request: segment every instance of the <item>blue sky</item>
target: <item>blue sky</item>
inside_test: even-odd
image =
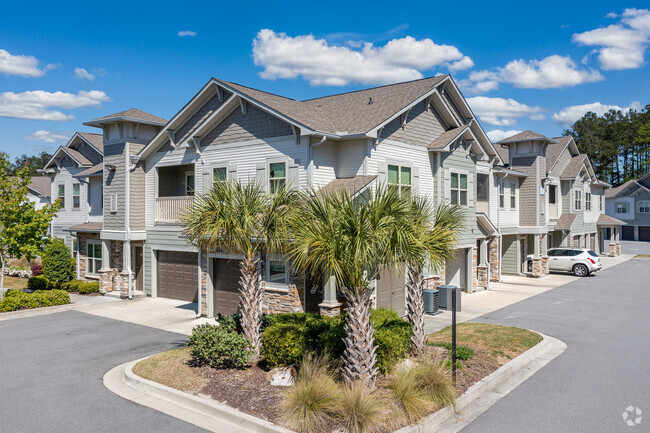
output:
[[[159,2],[148,4],[115,1],[108,4],[100,2],[66,3],[66,8],[55,2],[11,2],[3,6],[3,24],[0,28],[0,150],[15,156],[55,150],[75,131],[95,131],[82,125],[84,121],[134,107],[169,119],[213,76],[297,99],[302,99],[451,72],[485,128],[495,140],[510,132],[531,129],[554,137],[589,108],[598,112],[613,106],[624,109],[641,107],[650,103],[650,79],[647,48],[650,43],[650,5],[646,2],[527,2],[463,2],[370,2],[330,1],[326,3],[290,2]]]

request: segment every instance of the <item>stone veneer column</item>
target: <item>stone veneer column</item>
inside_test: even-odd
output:
[[[548,233],[540,235],[541,249],[542,269],[542,273],[547,276],[550,272],[550,268],[547,248],[548,244]]]
[[[500,281],[499,269],[500,257],[500,236],[493,236],[490,241],[488,246],[489,252],[490,276],[490,280],[494,282]]]
[[[335,316],[340,314],[341,312],[342,303],[338,302],[336,294],[336,281],[334,276],[330,275],[326,280],[323,286],[323,302],[318,305],[320,309],[320,314],[326,316]]]
[[[477,284],[478,288],[483,289],[487,289],[488,279],[488,266],[482,264],[477,266]]]
[[[538,278],[543,276],[543,269],[542,258],[540,257],[533,257],[532,260],[532,275],[534,278]]]

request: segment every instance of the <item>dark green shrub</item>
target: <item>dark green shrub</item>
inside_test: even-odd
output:
[[[34,276],[29,278],[27,284],[27,288],[31,290],[50,290],[50,283],[44,275],[40,275],[38,276]]]
[[[23,290],[19,289],[9,289],[5,291],[4,296],[5,297],[20,296],[20,295],[25,293]]]
[[[64,305],[69,303],[70,299],[67,292],[60,290],[52,290],[50,291],[42,291],[31,293],[27,293],[20,291],[15,291],[9,296],[4,298],[0,304],[0,311],[6,312],[9,311],[13,311],[58,305]]]
[[[387,322],[396,320],[400,320],[398,313],[394,310],[389,309],[385,309],[375,309],[371,311],[371,320],[374,324],[375,329],[380,326]]]
[[[280,322],[273,324],[266,329],[263,334],[263,344],[262,353],[269,368],[299,363],[303,357],[307,349],[306,340],[306,329],[303,324],[288,322]]]
[[[456,350],[456,356],[458,360],[466,361],[472,359],[475,355],[475,351],[468,346],[464,345],[457,345]],[[428,344],[432,346],[443,347],[449,351],[449,356],[451,356],[452,344],[449,342],[437,342]]]
[[[61,283],[70,281],[74,275],[74,262],[71,255],[70,249],[65,244],[63,240],[54,238],[46,247],[42,259],[42,263],[43,275],[50,281]]]
[[[410,323],[398,317],[395,319],[388,319],[379,325],[375,325],[375,344],[377,347],[376,356],[377,354],[377,366],[382,373],[387,373],[396,362],[407,357],[412,335],[412,327]]]
[[[82,282],[81,284],[77,284],[76,287],[79,294],[85,294],[98,293],[99,291],[99,283],[95,282]]]
[[[241,314],[235,313],[235,314],[227,316],[226,315],[218,314],[215,320],[219,325],[233,332],[241,333],[242,330],[241,325]]]
[[[233,331],[227,326],[223,326],[208,324],[202,324],[197,326],[193,329],[189,344],[194,360],[200,364],[204,365],[208,365],[215,368],[243,368],[248,362],[253,353],[250,342],[239,334]]]

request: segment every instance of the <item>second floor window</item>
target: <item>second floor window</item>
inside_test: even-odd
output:
[[[392,187],[396,187],[401,194],[410,194],[412,182],[411,175],[411,168],[402,166],[392,165],[387,165],[388,177],[388,185]]]
[[[582,191],[577,190],[573,193],[575,193],[574,200],[574,210],[581,210],[582,208]]]
[[[549,185],[548,194],[548,203],[551,204],[556,204],[556,194],[557,186],[555,185]]]
[[[58,185],[58,200],[59,200],[62,207],[65,207],[65,185],[61,185]]]
[[[285,162],[281,162],[277,163],[269,163],[269,190],[272,195],[286,186],[287,175],[286,164]]]
[[[505,208],[505,193],[504,191],[505,187],[503,182],[500,182],[499,185],[499,205],[501,209]]]
[[[587,211],[591,211],[591,197],[592,199],[591,193],[585,193],[585,210]]]
[[[639,213],[650,213],[650,201],[640,201],[639,204]]]
[[[467,174],[451,173],[451,204],[456,205],[467,206]]]
[[[621,203],[616,203],[615,209],[615,213],[627,213],[628,211],[628,204],[624,202],[619,202]]]
[[[602,196],[597,196],[599,205],[599,211],[602,212],[603,210],[603,202],[604,200]]]
[[[515,209],[516,207],[516,189],[514,184],[511,184],[510,187],[510,207],[511,209]]]
[[[213,170],[213,181],[216,182],[226,182],[227,180],[227,168],[225,167],[215,167]]]
[[[72,193],[73,199],[73,208],[77,209],[80,208],[80,185],[79,183],[75,183],[74,185],[73,183],[73,195]]]

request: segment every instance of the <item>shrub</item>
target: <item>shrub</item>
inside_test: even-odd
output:
[[[466,361],[472,359],[475,355],[475,351],[468,346],[464,345],[457,345],[456,350],[456,356],[458,360]],[[449,351],[449,356],[451,356],[452,344],[449,342],[436,342],[434,343],[428,343],[433,346],[443,347]]]
[[[74,273],[74,262],[71,255],[70,250],[65,244],[63,240],[54,238],[45,249],[42,260],[42,265],[43,273],[48,280],[61,283],[70,281],[73,277]]]
[[[78,293],[81,294],[85,294],[98,293],[99,291],[99,283],[97,282],[83,282],[80,284],[76,285]]]
[[[41,264],[37,263],[33,264],[32,263],[31,268],[32,276],[36,276],[44,274],[43,273],[43,272]]]
[[[339,394],[338,386],[328,371],[329,360],[324,357],[307,354],[301,361],[301,365],[295,385],[288,391],[282,403],[283,415],[283,423],[290,428],[299,432],[308,432],[321,431],[327,426],[331,424],[332,416],[337,412],[337,398]]]
[[[395,311],[378,309],[371,312],[371,319],[374,323],[375,335],[375,344],[377,347],[377,366],[382,373],[387,373],[396,362],[407,357],[412,335],[412,326],[408,321],[401,319]]]
[[[337,412],[339,417],[343,420],[346,432],[355,433],[361,433],[383,431],[388,428],[395,427],[397,420],[394,416],[394,406],[386,392],[381,389],[371,390],[360,381],[352,384],[345,384],[338,402]]]
[[[429,360],[425,360],[414,367],[413,370],[418,384],[427,394],[430,399],[437,405],[444,407],[456,407],[456,390],[453,384],[450,371],[441,364]]]
[[[9,289],[5,291],[4,296],[4,297],[19,296],[25,293],[23,290],[19,289]]]
[[[433,407],[432,401],[428,397],[428,393],[418,384],[417,370],[414,368],[410,369],[400,369],[392,373],[389,378],[388,387],[391,390],[394,397],[403,411],[406,419],[410,423],[415,423],[429,412]]]
[[[40,275],[38,276],[34,276],[29,278],[27,284],[27,288],[31,290],[50,290],[50,283],[44,275]]]
[[[307,348],[306,343],[306,328],[303,324],[288,322],[279,322],[273,324],[266,329],[263,334],[263,349],[262,353],[269,368],[283,365],[298,364],[303,357]]]
[[[53,290],[30,293],[26,293],[21,291],[15,291],[10,295],[5,297],[0,304],[0,311],[6,312],[9,311],[16,311],[22,309],[27,309],[51,306],[68,304],[70,300],[68,293],[61,290]]]
[[[253,353],[250,342],[240,335],[227,327],[209,324],[201,324],[194,328],[190,337],[189,345],[192,350],[192,355],[196,362],[216,368],[243,368],[248,362]]]

